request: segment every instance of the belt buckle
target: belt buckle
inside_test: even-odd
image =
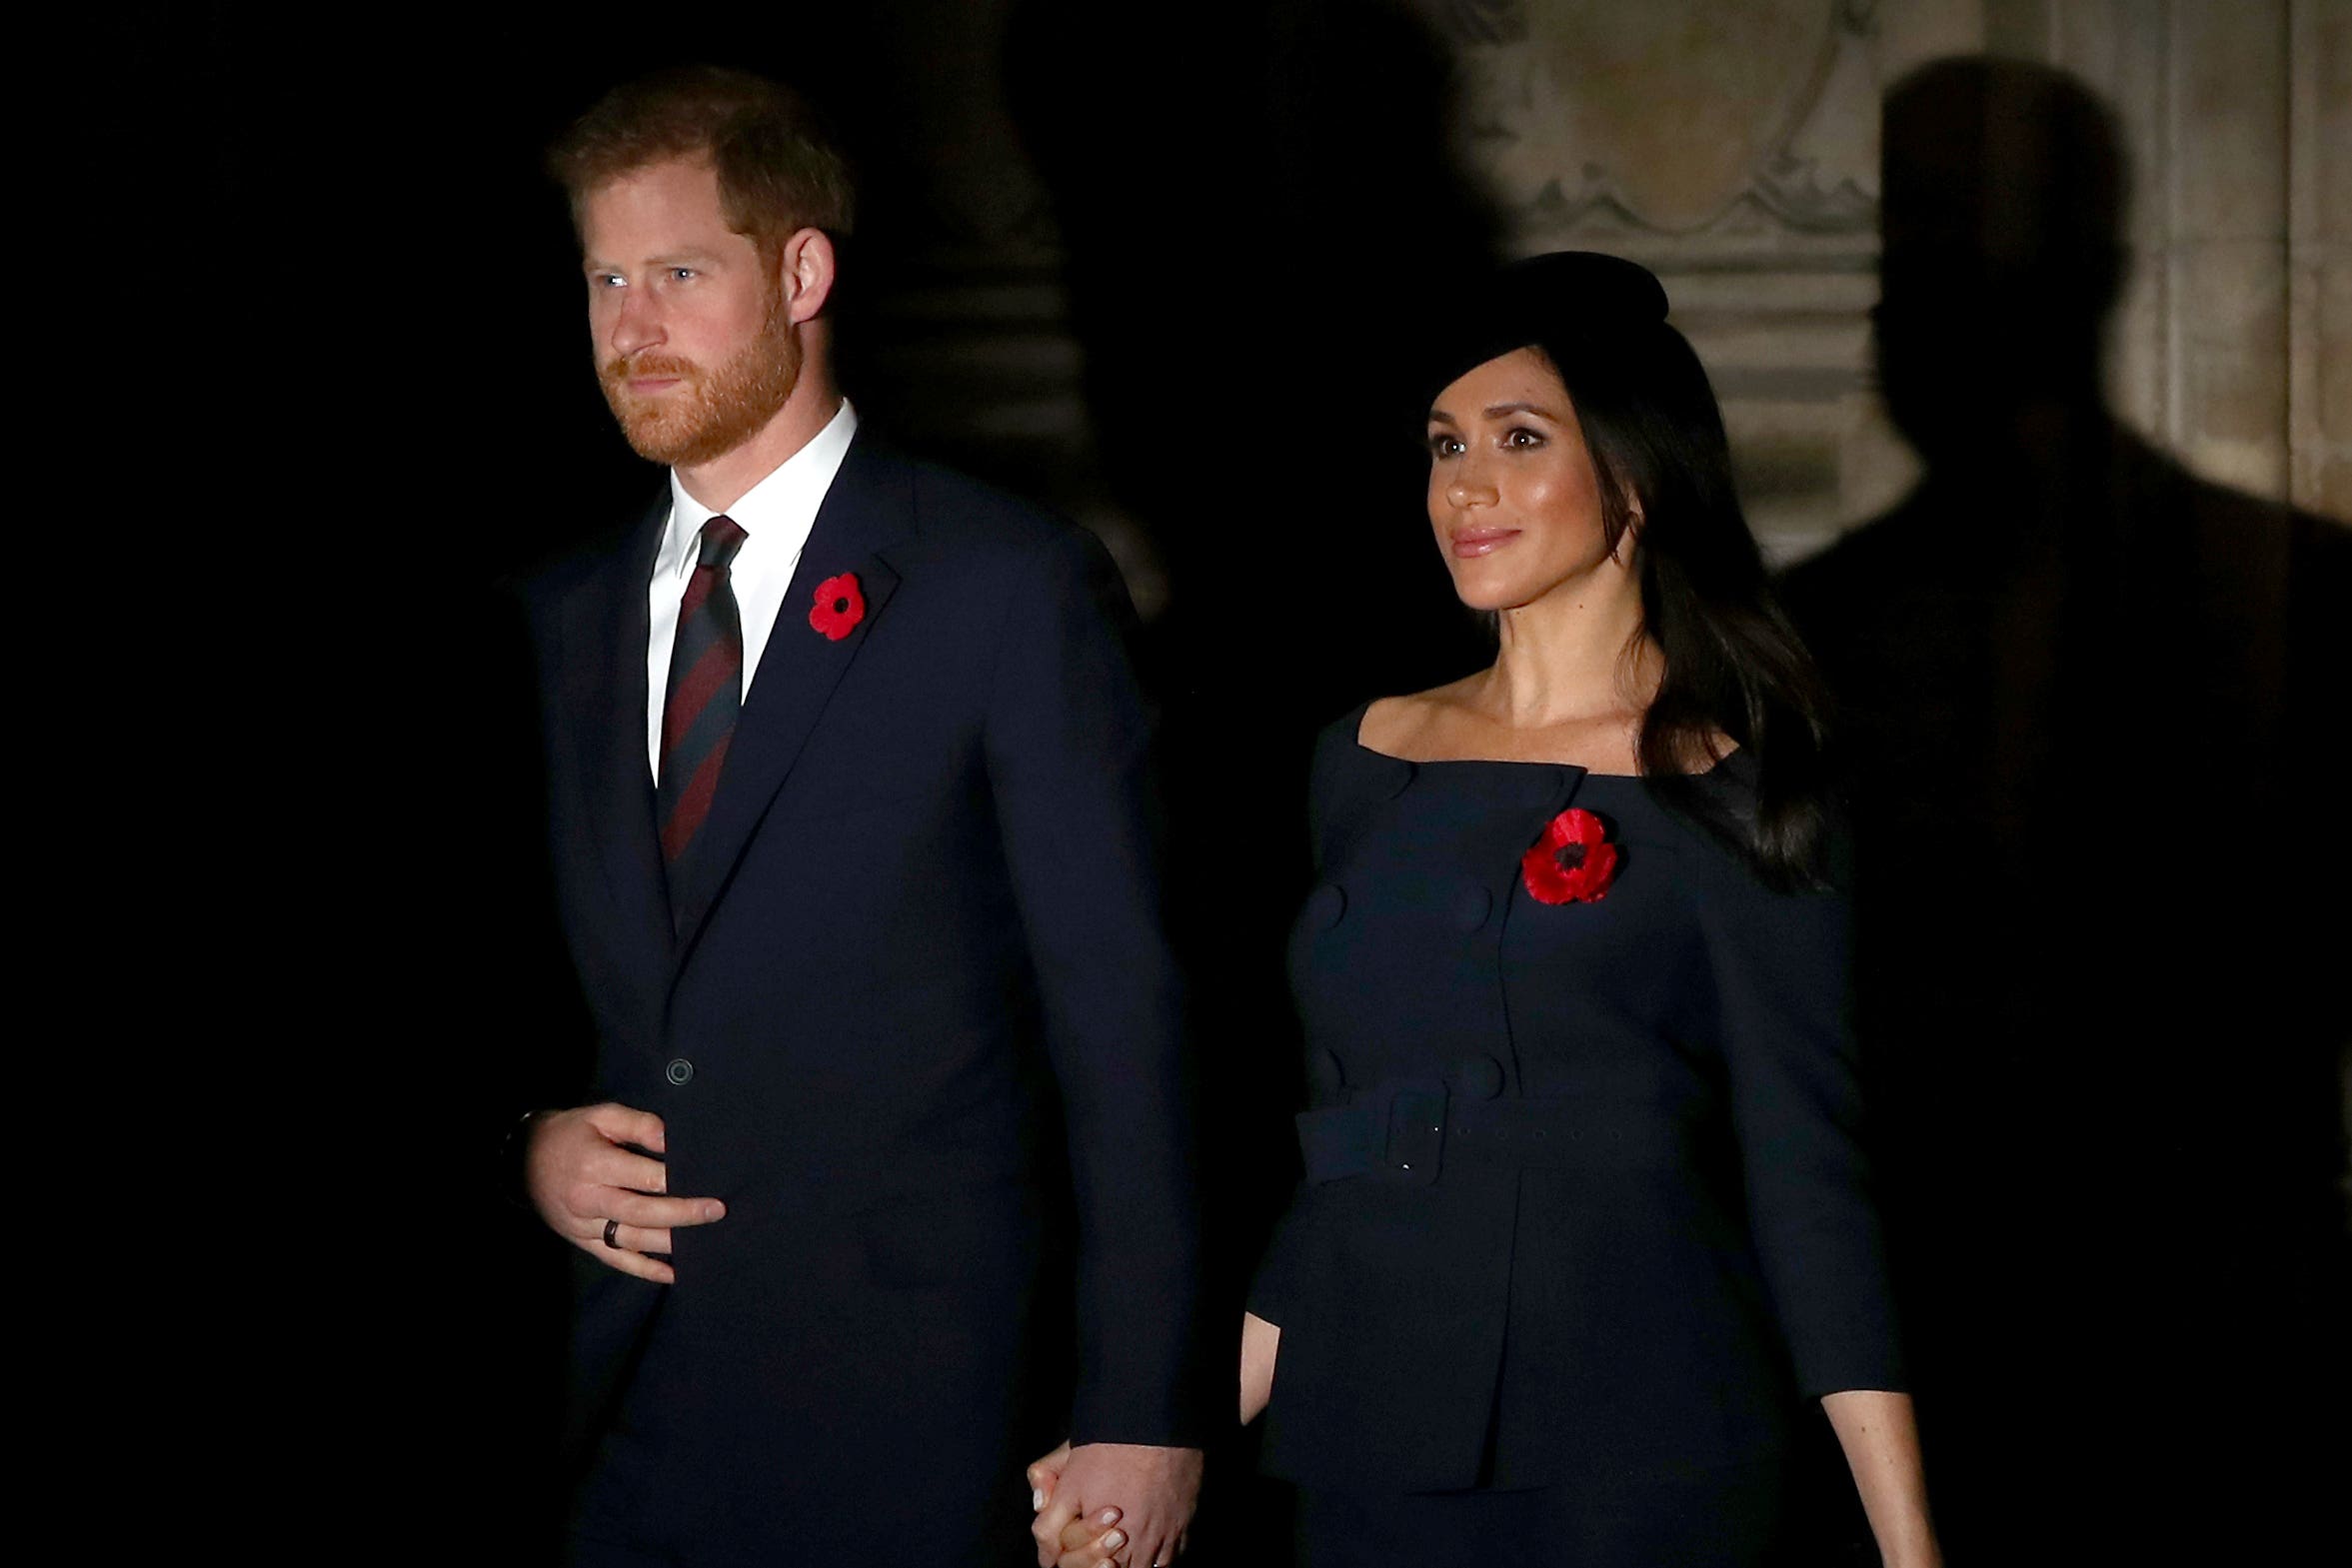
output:
[[[1439,1173],[1448,1105],[1447,1091],[1442,1080],[1430,1079],[1401,1082],[1391,1092],[1387,1104],[1385,1138],[1380,1164],[1389,1178],[1410,1184],[1425,1185],[1435,1182]]]

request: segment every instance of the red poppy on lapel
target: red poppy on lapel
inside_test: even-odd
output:
[[[1530,895],[1542,903],[1557,904],[1573,901],[1599,901],[1611,885],[1618,857],[1617,849],[1605,841],[1605,825],[1597,815],[1581,808],[1568,808],[1551,819],[1543,833],[1522,858],[1522,879]]]
[[[819,585],[809,619],[810,626],[831,641],[842,641],[864,620],[866,607],[857,576],[853,573],[844,573],[828,579]]]

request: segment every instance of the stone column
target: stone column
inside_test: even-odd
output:
[[[2352,520],[2352,7],[2341,0],[2293,0],[2289,6],[2288,249],[2288,415],[2289,495],[2294,504],[2340,520]]]

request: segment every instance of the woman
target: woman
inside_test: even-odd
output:
[[[1369,703],[1322,735],[1310,801],[1319,881],[1294,928],[1289,961],[1310,1057],[1311,1108],[1298,1118],[1305,1172],[1254,1285],[1242,1336],[1241,1417],[1265,1415],[1264,1466],[1298,1483],[1302,1563],[1748,1564],[1771,1561],[1781,1529],[1782,1462],[1799,1393],[1827,1409],[1888,1564],[1936,1562],[1863,1156],[1845,1003],[1847,914],[1828,877],[1811,672],[1775,607],[1734,495],[1721,416],[1653,276],[1614,257],[1562,252],[1506,268],[1447,345],[1428,412],[1429,517],[1459,598],[1496,620],[1493,666],[1438,690]],[[1063,1560],[1101,1560],[1101,1534]]]

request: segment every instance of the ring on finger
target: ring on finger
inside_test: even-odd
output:
[[[606,1220],[603,1232],[603,1241],[606,1246],[617,1250],[622,1249],[616,1235],[621,1221],[617,1217]]]

